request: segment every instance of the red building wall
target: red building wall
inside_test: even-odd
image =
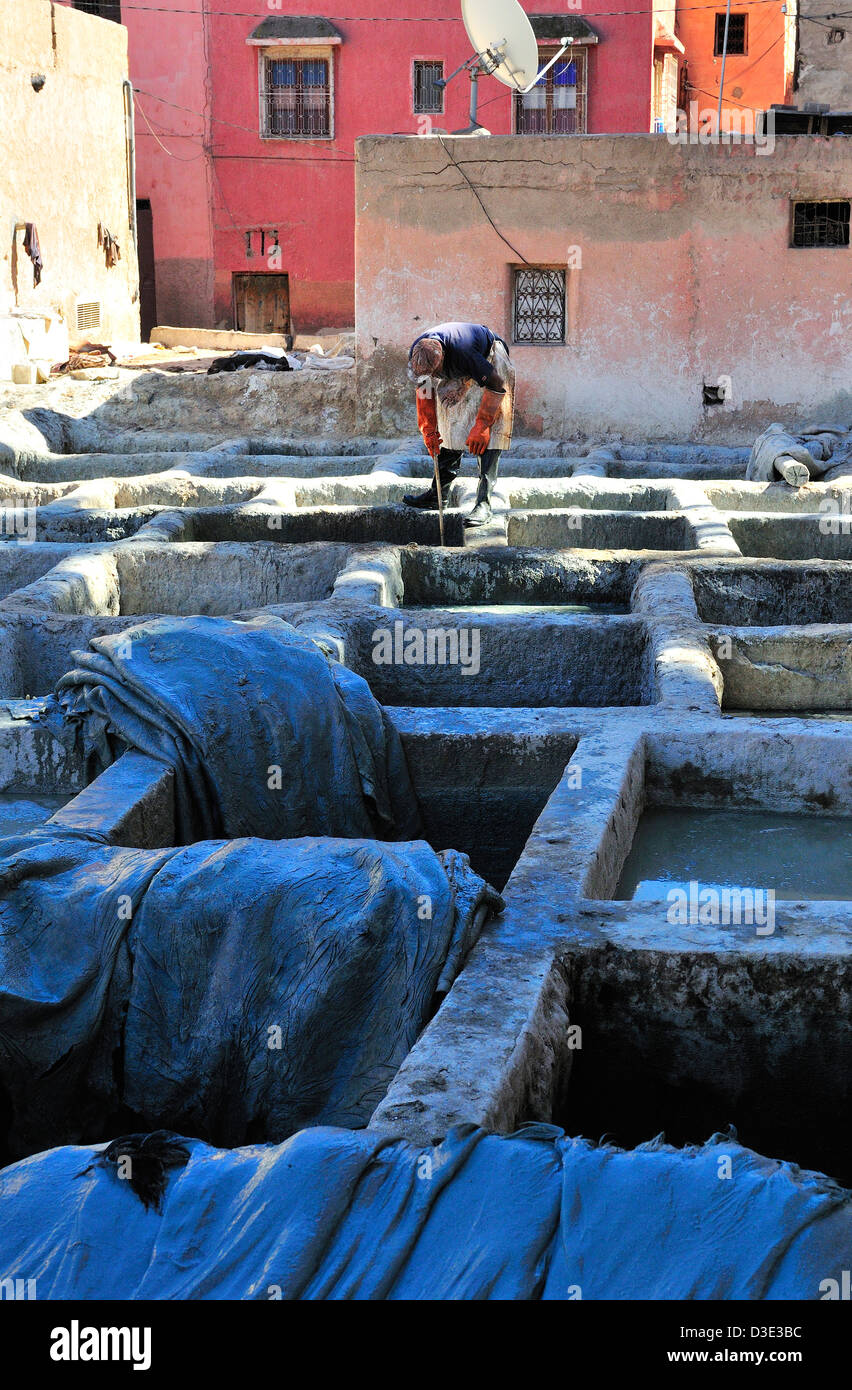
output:
[[[472,52],[460,16],[460,0],[430,0],[428,19],[419,0],[350,0],[325,12],[343,38],[335,53],[335,131],[333,140],[269,140],[260,138],[257,49],[245,41],[264,17],[312,13],[304,0],[270,0],[264,12],[254,0],[173,0],[176,14],[167,9],[172,0],[133,0],[121,15],[129,30],[131,75],[137,88],[137,192],[152,203],[160,323],[232,327],[232,275],[263,269],[256,237],[254,258],[246,255],[246,230],[277,229],[283,254],[280,269],[289,275],[292,327],[297,332],[354,322],[354,140],[362,134],[419,132],[412,97],[412,65],[415,58],[443,60],[446,76]],[[585,18],[600,38],[588,51],[588,130],[592,133],[644,132],[649,130],[652,62],[652,0],[634,0],[627,8],[645,12],[614,16],[579,7],[578,0],[524,0],[527,12]],[[492,78],[480,80],[480,118],[495,135],[512,132],[512,93]],[[466,126],[470,84],[462,72],[445,92],[445,113],[434,122],[451,131]],[[335,19],[334,8],[345,11],[347,19]]]

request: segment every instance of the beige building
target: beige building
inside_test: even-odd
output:
[[[139,340],[138,272],[134,222],[132,94],[128,82],[127,33],[121,25],[44,0],[4,0],[0,8],[0,147],[3,151],[0,194],[0,379],[9,379],[14,365],[28,360],[61,361],[69,342]],[[42,263],[40,277],[25,245],[28,223],[36,230]]]
[[[826,19],[825,14],[832,8],[817,0],[799,0],[799,11],[796,80],[793,101],[800,106],[807,102],[828,104],[833,111],[852,111],[852,19]]]

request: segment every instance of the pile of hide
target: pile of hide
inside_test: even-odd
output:
[[[174,768],[178,840],[184,844],[198,838],[252,836],[274,839],[311,835],[413,839],[420,834],[419,811],[398,734],[363,679],[339,663],[330,661],[310,639],[279,617],[267,613],[244,622],[218,617],[161,618],[92,640],[89,652],[74,652],[76,667],[62,678],[42,717],[57,738],[84,758],[88,776],[95,776],[129,746]]]
[[[833,426],[815,427],[796,435],[787,432],[782,424],[776,423],[769,426],[758,438],[753,445],[746,473],[746,480],[764,482],[793,481],[798,469],[787,479],[783,478],[785,471],[789,473],[788,463],[801,464],[808,474],[793,482],[797,486],[810,480],[830,482],[842,479],[852,480],[852,430]]]
[[[447,991],[487,917],[503,902],[470,868],[467,857],[451,851],[438,855],[424,842],[393,844],[357,839],[233,840],[160,850],[117,848],[80,833],[57,836],[49,826],[0,842],[0,1086],[12,1119],[2,1147],[12,1156],[109,1132],[114,1115],[131,1115],[138,1129],[167,1125],[223,1145],[282,1139],[307,1124],[364,1126],[429,1017],[436,994]]]
[[[113,846],[98,836],[47,826],[0,841],[0,1112],[9,1131],[0,1141],[15,1157],[46,1145],[115,1133],[115,1116],[129,1117],[138,1128],[168,1125],[222,1145],[281,1138],[308,1124],[364,1125],[492,912],[503,902],[471,869],[467,857],[449,850],[439,855],[419,837],[420,815],[399,736],[365,683],[276,616],[264,615],[245,623],[217,618],[161,619],[95,640],[58,687],[44,718],[57,737],[81,748],[93,773],[129,745],[174,769],[179,839],[189,847],[148,850]]]
[[[267,349],[258,351],[239,350],[229,355],[216,358],[208,368],[207,374],[227,373],[249,368],[256,371],[289,372],[292,368],[284,350]]]
[[[720,1134],[700,1148],[677,1150],[657,1141],[629,1152],[568,1138],[552,1126],[541,1125],[501,1138],[470,1126],[456,1129],[438,1146],[423,1149],[379,1134],[322,1128],[301,1132],[279,1147],[257,1146],[225,1152],[165,1135],[152,1137],[145,1192],[117,1175],[121,1152],[145,1153],[145,1139],[117,1140],[109,1152],[64,1147],[26,1160],[0,1174],[0,1268],[36,1280],[37,1299],[730,1300],[814,1300],[837,1296],[852,1255],[852,1195],[821,1176],[759,1156]],[[161,1154],[161,1179],[150,1171]]]

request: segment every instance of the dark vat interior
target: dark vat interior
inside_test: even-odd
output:
[[[628,1024],[619,1040],[611,1024],[625,1002],[620,989],[598,982],[572,1011],[571,1020],[582,1028],[583,1048],[572,1053],[571,1079],[551,1118],[568,1133],[631,1148],[663,1133],[667,1142],[676,1146],[702,1143],[733,1125],[740,1143],[763,1154],[824,1173],[852,1187],[852,1109],[847,1078],[852,1072],[852,1041],[846,1028],[837,1041],[818,1014],[822,991],[816,991],[814,1003],[794,1016],[778,1017],[751,1035],[708,1040],[702,1036],[711,1002],[695,1001],[693,1027],[678,1035],[670,1018],[648,1019],[640,1038]],[[792,1036],[793,1047],[783,1059],[770,1057],[769,1027]],[[648,980],[633,981],[633,990],[648,989]],[[610,1016],[610,1026],[598,1027],[602,1013]],[[703,1065],[695,1060],[696,1047],[703,1051]],[[742,1053],[750,1058],[743,1077]]]
[[[697,567],[691,573],[699,617],[704,623],[734,626],[769,626],[852,623],[852,565],[778,565],[730,568],[720,566],[716,571]]]
[[[400,554],[405,607],[451,607],[459,605],[553,605],[576,604],[600,606],[602,611],[616,607],[626,612],[629,606],[632,584],[639,571],[639,562],[609,560],[580,562],[550,551],[496,547],[450,554],[439,550],[405,549]]]
[[[517,740],[508,735],[458,735],[427,733],[402,736],[412,780],[422,809],[427,841],[437,850],[452,848],[469,854],[473,868],[499,891],[504,887],[544,806],[555,789],[578,743],[574,735],[561,734],[535,739]]]

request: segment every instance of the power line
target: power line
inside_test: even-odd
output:
[[[145,13],[166,13],[191,16],[202,18],[207,15],[218,17],[235,17],[243,19],[263,19],[272,17],[268,11],[265,15],[254,14],[248,11],[197,9],[127,4],[121,0],[121,11],[137,11]],[[429,24],[442,23],[460,24],[460,18],[452,16],[369,16],[323,15],[318,17],[332,22],[349,23]],[[582,19],[639,15],[653,16],[653,9],[649,5],[638,8],[607,11],[595,11],[583,10],[580,16]],[[737,8],[741,10],[763,4],[781,5],[782,0],[737,0]],[[676,7],[677,12],[708,10],[718,10],[717,0],[708,3]],[[798,15],[800,19],[814,20],[852,18],[852,13],[829,13],[820,16]],[[547,17],[568,19],[576,16],[567,14]]]
[[[272,159],[279,161],[330,163],[355,163],[354,157],[343,156],[291,155],[274,154],[266,155],[226,155],[211,151],[214,157],[220,158],[227,157],[245,159]],[[134,93],[159,102],[172,108],[204,119],[204,113],[178,104],[158,95],[134,86]],[[259,134],[257,127],[248,127],[216,117],[210,116],[211,121],[249,134],[257,138]],[[182,135],[173,134],[166,138],[203,139],[202,133]],[[156,134],[151,128],[141,104],[139,108],[146,120],[153,135],[157,138]]]
[[[137,101],[136,105],[141,114],[150,133],[165,154],[172,158],[176,159],[180,162],[192,162],[202,157],[204,151],[202,150],[195,155],[187,156],[178,155],[168,149],[163,143],[159,136],[154,130],[141,103]]]
[[[446,146],[443,137],[439,134],[438,139],[448,159],[465,180],[478,202],[488,221],[498,236],[520,259],[526,265],[530,264],[526,257],[510,242],[498,228],[474,184]]]

